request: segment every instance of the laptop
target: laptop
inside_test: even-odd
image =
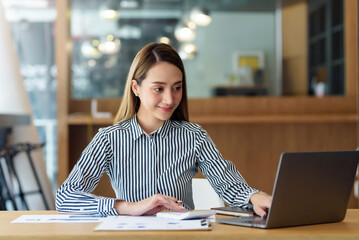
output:
[[[217,219],[216,222],[227,224],[261,228],[275,228],[304,225],[337,222],[342,221],[345,216],[356,173],[359,159],[359,151],[341,151],[337,152],[309,152],[283,153],[280,159],[273,191],[271,208],[269,210],[266,218],[262,218],[258,216],[241,217],[222,219]]]

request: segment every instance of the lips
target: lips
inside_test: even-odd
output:
[[[173,108],[174,107],[158,107],[161,111],[166,112],[171,112]]]

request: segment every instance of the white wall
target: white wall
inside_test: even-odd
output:
[[[275,46],[275,17],[274,13],[260,12],[262,13],[248,13],[242,12],[238,13],[218,12],[212,13],[212,21],[210,25],[206,27],[197,27],[197,36],[193,43],[198,47],[198,54],[196,58],[192,60],[185,60],[184,64],[186,69],[188,94],[189,97],[211,97],[211,87],[225,83],[225,75],[233,73],[233,55],[236,51],[243,50],[260,50],[264,51],[265,57],[265,66],[264,77],[270,95],[276,95],[275,86],[277,84],[275,55],[276,51]]]

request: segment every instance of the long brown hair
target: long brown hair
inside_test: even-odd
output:
[[[139,108],[140,104],[140,99],[134,95],[131,86],[131,82],[134,78],[140,86],[146,77],[148,72],[153,65],[159,62],[167,62],[174,65],[179,68],[182,73],[183,78],[182,81],[182,98],[180,103],[170,118],[176,120],[184,120],[188,121],[188,108],[187,99],[186,78],[183,63],[176,50],[167,44],[159,43],[150,43],[142,48],[137,54],[133,61],[128,74],[127,77],[125,88],[122,100],[117,113],[114,123],[121,122],[132,118]]]

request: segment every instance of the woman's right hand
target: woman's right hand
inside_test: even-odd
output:
[[[128,202],[117,200],[114,207],[120,215],[131,215],[135,216],[146,215],[153,215],[165,209],[168,209],[180,212],[186,212],[182,205],[176,203],[176,199],[173,197],[163,195],[157,194],[138,202]]]

